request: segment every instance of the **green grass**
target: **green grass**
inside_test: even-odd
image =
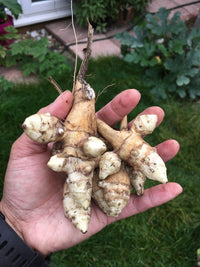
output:
[[[51,267],[58,267],[70,266],[74,267],[95,266],[157,266],[170,267],[179,266],[184,267],[196,265],[196,251],[200,246],[200,196],[199,192],[200,176],[200,103],[170,98],[166,101],[159,101],[153,98],[142,83],[140,70],[126,65],[121,59],[108,57],[90,61],[87,80],[97,93],[103,90],[107,85],[115,84],[104,91],[99,97],[96,105],[98,110],[122,90],[129,88],[138,88],[143,96],[138,106],[131,114],[129,118],[134,116],[145,108],[154,105],[159,105],[164,109],[166,116],[163,122],[147,140],[154,145],[172,137],[178,140],[181,147],[180,151],[174,159],[167,163],[169,181],[179,182],[183,187],[183,193],[173,201],[122,221],[110,225],[91,238],[76,246],[65,251],[58,252],[53,254]],[[41,107],[46,105],[55,99],[57,93],[47,81],[43,81],[39,85],[17,86],[13,89],[5,92],[1,92],[0,101],[0,154],[1,184],[3,180],[9,155],[9,151],[12,143],[22,132],[20,125],[27,116],[34,113]],[[70,89],[72,85],[72,74],[67,77],[62,77],[57,81],[63,89]],[[149,187],[157,183],[148,180],[144,186]]]

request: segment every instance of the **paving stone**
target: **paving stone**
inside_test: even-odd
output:
[[[172,8],[176,6],[176,4],[174,0],[162,0],[164,1],[156,0],[152,0],[152,1],[149,5],[147,9],[149,12],[154,13],[158,11],[160,7],[166,7],[167,9]]]
[[[94,32],[92,52],[92,57],[97,57],[103,55],[103,56],[108,55],[120,55],[120,42],[114,38],[113,39],[105,39],[115,34],[119,32],[127,29],[127,26],[116,25],[111,29],[109,29],[107,33],[103,34],[98,33]],[[71,23],[71,18],[66,18],[66,19],[59,21],[48,23],[45,27],[52,35],[66,46],[68,46],[71,52],[76,53],[75,38]],[[191,0],[162,0],[164,1],[158,0],[153,0],[150,4],[148,8],[148,12],[157,12],[160,7],[164,6],[168,9],[174,8],[178,5],[180,5],[191,2]],[[198,12],[198,8],[200,8],[200,3],[195,5],[183,7],[178,9],[172,10],[170,14],[171,18],[175,12],[180,11],[181,13],[181,18],[186,20],[191,18],[191,16],[195,16]],[[80,28],[75,25],[77,39],[80,44],[78,44],[77,51],[78,56],[81,58],[84,56],[82,51],[85,46],[82,42],[86,42],[87,30],[86,28]],[[99,39],[99,41],[95,41]],[[100,40],[104,39],[106,40]]]
[[[120,55],[120,43],[116,38],[109,38],[120,31],[124,31],[130,26],[122,26],[116,24],[113,28],[108,30],[108,32],[104,34],[94,33],[93,43],[92,50],[92,57],[96,58],[100,56],[113,55]],[[65,46],[69,46],[69,48],[73,54],[76,53],[76,45],[70,45],[75,43],[75,39],[74,34],[71,23],[71,18],[68,18],[57,21],[49,22],[46,23],[45,27],[49,33],[50,33]],[[38,82],[38,77],[34,76],[24,77],[23,73],[15,68],[16,67],[6,68],[0,67],[0,76],[4,75],[7,80],[15,82],[23,82],[27,83],[32,82]],[[174,8],[174,7],[188,3],[191,3],[191,0],[152,0],[148,7],[148,11],[153,13],[158,11],[160,7],[164,6],[168,9]],[[200,3],[175,9],[171,12],[170,17],[176,12],[180,10],[182,19],[187,20],[194,16],[198,15],[200,8]],[[78,42],[87,42],[87,29],[80,28],[75,25]],[[86,47],[86,43],[81,43],[77,46],[78,50],[77,53],[80,58],[83,58],[83,54],[82,50]],[[104,40],[98,40],[100,39],[106,39]]]
[[[104,34],[99,33],[95,32],[94,33],[93,39],[92,54],[91,56],[96,58],[99,56],[104,55],[102,56],[111,55],[120,55],[120,42],[117,40],[113,38],[111,40],[110,36],[116,35],[115,34],[126,30],[128,26],[114,25],[109,31]],[[70,51],[74,53],[76,53],[75,37],[74,34],[71,23],[71,19],[67,19],[62,21],[53,23],[49,23],[44,27],[52,34],[66,46],[68,46]],[[79,28],[75,25],[77,40],[79,42],[78,47],[78,51],[77,53],[80,58],[84,57],[83,56],[83,52],[82,51],[84,47],[85,49],[85,44],[87,41],[87,29],[85,28]],[[82,42],[86,42],[83,45]]]
[[[70,43],[75,43],[75,38],[73,30],[71,24],[71,20],[69,17],[68,19],[60,21],[48,23],[45,26],[45,28],[59,40],[65,45],[72,44]],[[83,29],[76,27],[76,33],[78,41],[82,40],[84,38],[87,36],[87,29]]]
[[[191,0],[166,0],[162,1],[158,0],[153,0],[148,7],[148,11],[153,13],[158,11],[160,7],[164,6],[165,7],[168,9],[170,9],[180,5],[185,5],[183,4],[191,3]],[[197,3],[197,4],[185,6],[183,7],[177,8],[171,11],[170,16],[171,18],[175,12],[180,12],[181,14],[181,19],[186,20],[187,20],[194,16],[198,15],[198,12],[200,8],[200,3]]]
[[[4,76],[6,80],[11,81],[14,83],[27,83],[25,84],[32,83],[37,83],[39,80],[38,76],[34,75],[31,75],[27,77],[24,76],[22,71],[19,70],[15,67],[3,68],[5,67],[0,67],[0,77],[3,76]]]
[[[96,41],[98,42],[93,42],[92,47],[92,52],[91,57],[96,58],[97,58],[100,56],[105,56],[110,55],[108,56],[115,55],[120,55],[121,51],[120,48],[120,46],[115,44],[116,43],[111,40],[107,39],[108,40]],[[77,48],[77,54],[82,60],[83,58],[83,50],[86,46],[86,44],[79,44]],[[76,46],[74,45],[72,46],[70,46],[69,48],[75,55],[76,53]]]

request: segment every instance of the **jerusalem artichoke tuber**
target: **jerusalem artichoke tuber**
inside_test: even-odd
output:
[[[88,42],[84,58],[79,71],[73,91],[74,98],[71,110],[64,123],[62,123],[51,116],[48,119],[48,115],[38,114],[32,116],[26,119],[23,125],[26,134],[35,141],[46,143],[53,141],[59,141],[58,146],[55,142],[54,149],[54,153],[47,165],[55,171],[61,171],[66,173],[67,175],[66,183],[64,187],[63,202],[65,214],[80,231],[84,233],[87,232],[91,210],[90,206],[92,190],[92,178],[94,169],[96,162],[96,158],[105,152],[106,148],[105,144],[97,138],[97,129],[95,113],[95,95],[94,91],[84,79],[87,71],[88,60],[91,53],[91,47],[93,32],[93,27],[89,23],[88,34]]]
[[[48,167],[57,172],[62,172],[66,173],[66,181],[64,185],[63,200],[63,204],[65,216],[70,219],[74,226],[83,233],[87,232],[91,214],[91,196],[94,199],[103,212],[110,216],[117,217],[130,200],[131,185],[135,188],[136,192],[139,196],[143,194],[146,176],[151,179],[156,180],[163,183],[167,182],[166,168],[164,163],[157,153],[155,148],[153,148],[143,140],[143,136],[152,133],[157,124],[157,116],[153,114],[137,116],[130,130],[128,130],[127,118],[126,115],[121,122],[120,131],[114,130],[101,120],[95,118],[95,92],[85,80],[88,62],[91,52],[91,47],[93,32],[93,27],[89,24],[88,31],[88,41],[83,60],[73,88],[73,94],[74,98],[72,107],[65,121],[62,122],[50,114],[36,114],[27,118],[22,125],[25,132],[31,139],[40,143],[45,143],[54,142],[52,152],[52,156],[48,162]],[[108,151],[107,144],[113,149]]]
[[[130,197],[130,180],[125,168],[123,164],[118,172],[108,176],[107,178],[103,180],[99,180],[98,170],[95,170],[95,172],[93,178],[93,191],[92,196],[98,205],[106,215],[116,217],[120,214],[124,207],[128,204]]]
[[[119,155],[119,157],[133,167],[135,171],[138,171],[142,173],[150,179],[158,181],[162,183],[166,183],[167,179],[166,168],[164,163],[160,156],[157,153],[155,148],[153,148],[147,143],[143,140],[142,136],[153,131],[156,126],[157,119],[156,115],[141,115],[136,118],[130,130],[125,130],[119,131],[115,130],[110,127],[105,123],[99,119],[97,119],[97,125],[99,133],[107,140],[111,143],[113,147],[115,152]]]

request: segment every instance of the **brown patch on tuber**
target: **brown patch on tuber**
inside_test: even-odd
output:
[[[135,189],[137,194],[142,196],[144,189],[144,184],[146,177],[163,183],[167,182],[166,168],[164,163],[157,153],[155,148],[153,148],[142,139],[144,135],[152,133],[156,125],[157,119],[157,115],[141,115],[136,118],[130,130],[128,130],[127,117],[124,117],[121,122],[120,131],[114,130],[101,120],[95,118],[95,92],[85,80],[89,58],[91,54],[91,49],[93,33],[93,28],[89,23],[88,28],[88,40],[86,49],[84,49],[84,57],[72,91],[74,97],[72,107],[65,121],[62,122],[50,114],[36,114],[31,116],[26,119],[22,126],[25,132],[29,137],[38,142],[43,143],[55,142],[52,151],[52,156],[47,165],[53,170],[57,172],[64,172],[66,175],[66,181],[64,185],[63,198],[63,204],[65,216],[73,223],[73,225],[83,233],[87,232],[91,214],[91,196],[106,215],[117,217],[130,200],[131,184]],[[59,91],[58,85],[53,82]],[[97,136],[101,133],[101,137]]]

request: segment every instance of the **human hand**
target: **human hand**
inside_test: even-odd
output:
[[[52,171],[47,167],[47,163],[51,155],[50,146],[36,143],[23,134],[15,141],[12,147],[4,184],[3,197],[0,204],[0,209],[6,217],[7,221],[11,226],[24,240],[29,246],[38,251],[43,255],[60,250],[68,248],[84,240],[99,231],[107,225],[115,221],[144,211],[148,209],[162,204],[172,199],[181,193],[182,189],[178,183],[170,183],[158,185],[145,191],[143,196],[139,197],[132,195],[129,203],[118,218],[107,217],[95,204],[92,204],[92,214],[88,232],[84,235],[72,225],[70,221],[64,217],[62,201],[63,187],[65,180],[65,174]],[[122,92],[97,113],[97,117],[103,120],[110,125],[113,126],[134,108],[138,103],[140,99],[140,95],[137,90],[131,89]],[[39,111],[41,113],[50,113],[60,119],[64,119],[70,110],[72,103],[72,96],[70,92],[66,91],[56,99],[53,103]],[[174,157],[179,149],[179,144],[174,140],[169,140],[160,144],[156,147],[160,156],[166,161]],[[162,109],[158,107],[150,107],[143,112],[143,114],[156,114],[158,117],[158,126],[164,118],[164,113]]]

